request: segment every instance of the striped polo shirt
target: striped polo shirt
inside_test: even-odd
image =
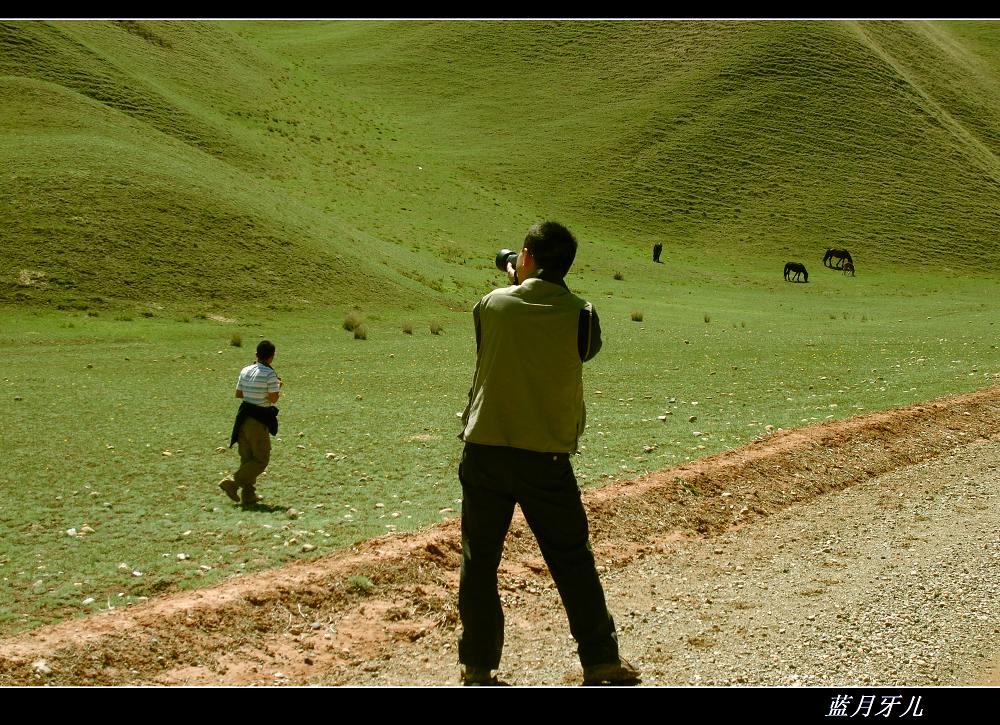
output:
[[[280,383],[277,375],[273,369],[259,362],[256,362],[243,368],[238,378],[237,389],[243,391],[243,400],[254,405],[267,407],[272,405],[267,397],[267,393],[275,393],[280,391]]]

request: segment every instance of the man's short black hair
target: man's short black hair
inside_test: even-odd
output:
[[[263,340],[258,343],[256,351],[257,358],[262,361],[266,361],[275,355],[275,346],[270,340]]]
[[[524,241],[524,245],[534,258],[539,269],[547,276],[562,279],[568,272],[574,260],[577,249],[577,241],[566,227],[554,221],[547,221],[534,225],[530,228]]]

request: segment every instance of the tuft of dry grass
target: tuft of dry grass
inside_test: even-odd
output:
[[[369,594],[374,590],[375,586],[373,582],[369,577],[361,575],[349,576],[346,582],[348,590],[364,594]]]
[[[352,310],[346,314],[343,324],[343,328],[348,331],[354,331],[363,324],[363,319],[357,311]]]
[[[367,340],[367,328],[365,324],[360,324],[355,327],[353,331],[354,335],[354,339]]]
[[[624,274],[617,270],[614,274],[614,279],[620,281],[624,280]]]
[[[630,314],[630,320],[637,322],[643,322],[643,312],[639,310],[633,310]]]
[[[242,338],[241,334],[237,332],[231,334],[229,344],[234,347],[242,347]]]
[[[413,323],[407,322],[403,324],[402,330],[405,334],[412,335],[413,333]]]
[[[430,330],[431,334],[435,335],[439,335],[443,330],[443,326],[439,322],[435,321],[430,323]]]

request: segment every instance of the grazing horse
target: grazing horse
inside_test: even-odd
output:
[[[845,249],[832,248],[827,250],[823,260],[825,266],[838,269],[842,269],[844,262],[854,263],[849,252]],[[834,260],[839,260],[835,266]]]
[[[796,262],[787,262],[784,268],[784,279],[787,281],[799,281],[800,275],[804,277],[803,282],[808,282],[808,272],[803,264]],[[790,274],[794,273],[792,279],[790,279]]]
[[[843,272],[845,275],[850,271],[851,277],[855,276],[855,268],[852,261],[846,261],[843,266]]]

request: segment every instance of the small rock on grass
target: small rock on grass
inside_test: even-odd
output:
[[[48,664],[45,659],[39,659],[32,664],[32,668],[35,673],[40,674],[46,675],[52,672],[51,668]]]

